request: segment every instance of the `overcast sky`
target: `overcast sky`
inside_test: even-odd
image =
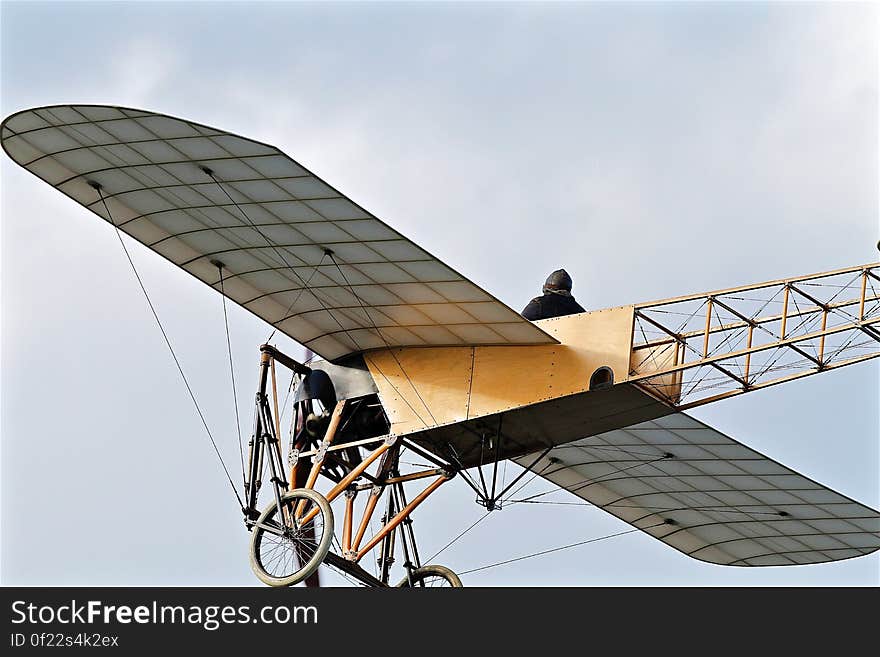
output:
[[[153,110],[193,120],[276,145],[368,209],[519,311],[538,292],[547,273],[561,266],[570,271],[579,303],[593,309],[856,265],[878,260],[878,7],[874,4],[468,4],[2,3],[2,113],[55,103],[105,103]],[[2,583],[37,585],[256,585],[247,558],[249,534],[111,228],[2,156]],[[874,361],[700,408],[693,415],[779,461],[873,508],[880,506],[878,364]],[[639,532],[465,576],[464,585],[875,585],[880,583],[880,557],[789,568],[728,568],[701,563]],[[238,464],[219,295],[131,240],[133,255],[228,462]],[[459,571],[629,528],[596,508],[515,504],[491,516],[436,560]],[[423,555],[430,555],[484,513],[462,481],[447,485],[414,515]],[[229,309],[241,406],[252,403],[258,352],[269,328],[243,309]],[[302,348],[283,338],[278,346],[298,356]]]

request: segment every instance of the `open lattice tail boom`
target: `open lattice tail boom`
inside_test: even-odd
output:
[[[637,384],[680,409],[688,408],[880,356],[880,262],[839,270],[643,304],[634,305],[633,340],[629,381]]]

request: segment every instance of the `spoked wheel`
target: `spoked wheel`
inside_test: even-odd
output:
[[[276,503],[272,502],[260,515],[253,529],[250,550],[250,560],[253,571],[260,580],[270,586],[291,586],[304,580],[314,573],[329,551],[334,531],[332,510],[325,497],[313,490],[301,488],[290,491],[281,498],[281,514]]]
[[[451,569],[438,565],[427,565],[419,568],[413,571],[408,578],[406,577],[396,586],[401,588],[418,587],[451,587],[458,588],[464,586],[458,576]]]

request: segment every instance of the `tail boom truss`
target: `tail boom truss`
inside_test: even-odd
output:
[[[635,305],[629,380],[681,410],[880,356],[880,262],[839,270]]]

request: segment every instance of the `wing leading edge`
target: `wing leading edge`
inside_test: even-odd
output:
[[[220,262],[225,295],[328,360],[382,347],[550,344],[556,340],[485,291],[418,247],[276,148],[210,127],[152,112],[108,106],[66,105],[25,110],[8,117],[2,124],[2,148],[20,165],[109,222],[105,201],[115,224],[123,231],[220,292]],[[104,200],[90,183],[99,183]]]
[[[776,566],[830,562],[869,554],[880,548],[880,514],[789,469],[681,412],[584,439],[555,448],[532,469],[550,481],[691,557],[714,564],[745,566]],[[516,460],[525,467],[535,458],[526,456]]]

